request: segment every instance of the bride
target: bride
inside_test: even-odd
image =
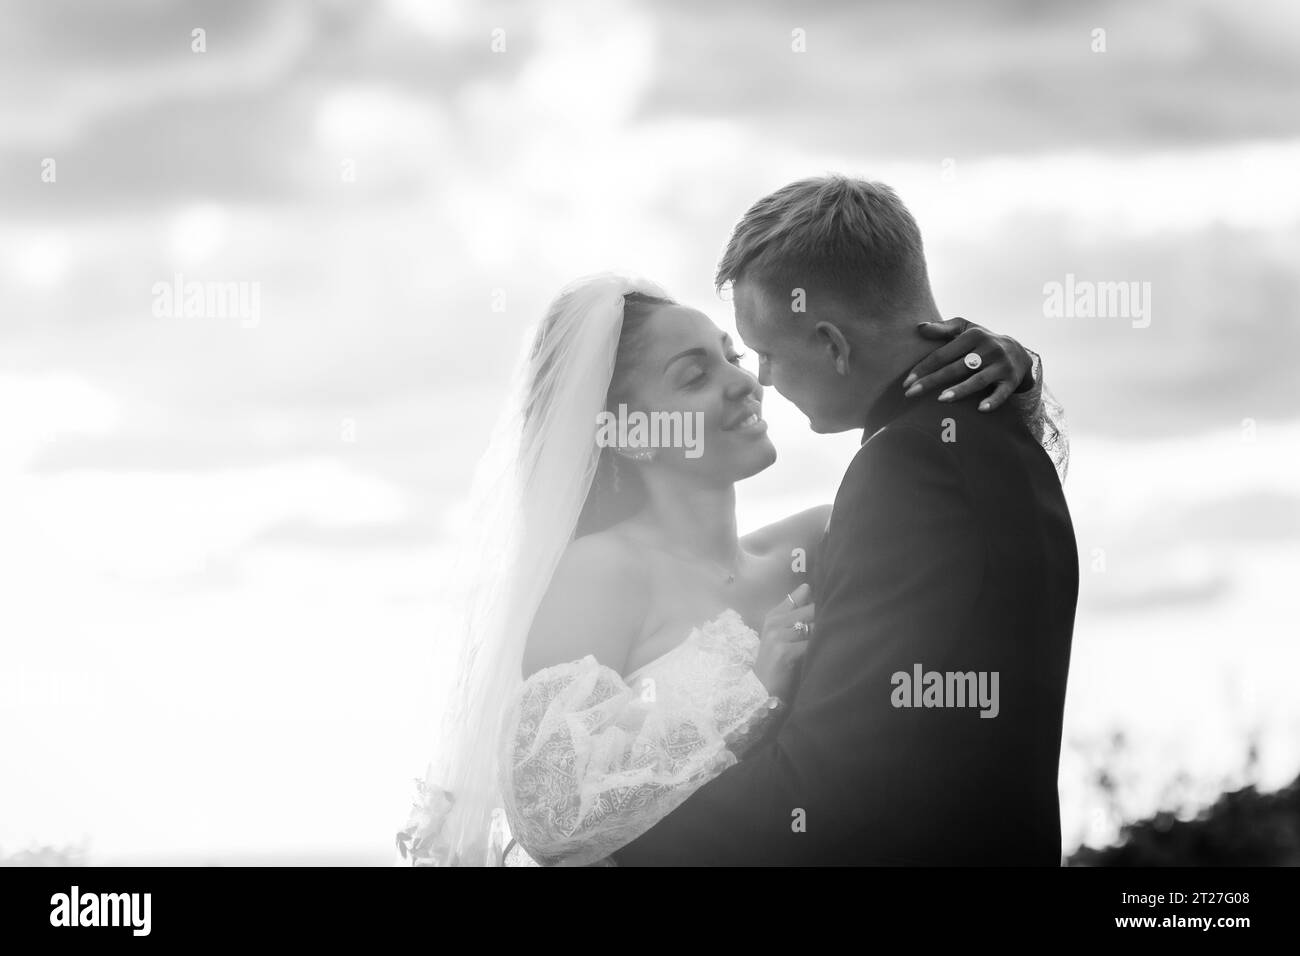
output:
[[[476,512],[481,541],[470,574],[461,668],[440,738],[406,827],[396,835],[401,862],[413,865],[585,865],[605,862],[760,742],[778,721],[795,686],[815,614],[810,583],[829,507],[813,508],[740,537],[735,520],[735,483],[769,467],[777,456],[761,414],[763,387],[745,368],[732,340],[702,313],[675,302],[650,282],[602,274],[571,284],[555,299],[533,333],[516,378],[515,391],[476,478]],[[1066,445],[1037,377],[1024,382],[1032,360],[1018,343],[955,319],[929,328],[928,337],[950,339],[965,327],[958,349],[939,349],[919,367],[921,392],[947,384],[961,397],[979,386],[956,384],[971,373],[956,358],[975,350],[1006,385],[991,398],[994,407],[1024,381],[1010,402],[1063,469]],[[598,417],[620,407],[697,416],[701,454],[665,447],[601,447],[596,438]]]

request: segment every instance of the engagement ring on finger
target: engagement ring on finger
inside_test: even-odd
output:
[[[794,631],[804,637],[807,637],[811,629],[808,623],[802,621],[798,621],[793,624]]]
[[[982,359],[980,355],[975,352],[965,354],[964,363],[970,370],[978,370],[982,365]]]

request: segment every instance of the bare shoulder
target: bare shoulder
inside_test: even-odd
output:
[[[647,566],[644,558],[631,543],[612,530],[580,537],[566,548],[532,622],[525,649],[523,671],[526,676],[546,667],[593,655],[599,662],[621,672],[641,628],[648,599],[646,584]]]
[[[761,554],[776,551],[788,551],[797,548],[809,549],[820,541],[831,513],[831,506],[827,504],[807,509],[760,528],[744,537],[741,542],[749,552]]]

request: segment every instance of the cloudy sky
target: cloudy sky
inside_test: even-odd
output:
[[[1061,784],[1067,845],[1110,837],[1115,822],[1087,790],[1091,748],[1121,728],[1130,738],[1131,813],[1210,798],[1223,779],[1240,780],[1247,733],[1261,738],[1260,781],[1277,786],[1300,772],[1300,711],[1291,591],[1300,559],[1300,292],[1300,8],[1291,2],[983,3],[590,2],[29,2],[0,2],[0,735],[0,850],[84,841],[97,860],[315,859],[385,862],[428,743],[427,705],[443,678],[440,597],[473,467],[527,325],[566,280],[605,267],[645,273],[729,327],[732,312],[711,290],[711,272],[731,225],[753,199],[794,178],[834,170],[891,182],[921,222],[940,309],[1014,335],[1043,354],[1049,383],[1067,409],[1074,453],[1068,485],[1083,567]],[[780,462],[740,489],[742,526],[828,499],[858,437],[818,438],[779,396],[767,396]],[[160,314],[156,289],[179,278],[257,290],[255,316]],[[1048,315],[1045,287],[1067,283],[1136,282],[1148,315]]]

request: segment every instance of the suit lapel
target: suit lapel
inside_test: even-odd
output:
[[[817,545],[813,569],[812,582],[811,580],[814,601],[820,591],[820,580],[824,563],[823,557],[833,518],[833,504],[832,509]]]

